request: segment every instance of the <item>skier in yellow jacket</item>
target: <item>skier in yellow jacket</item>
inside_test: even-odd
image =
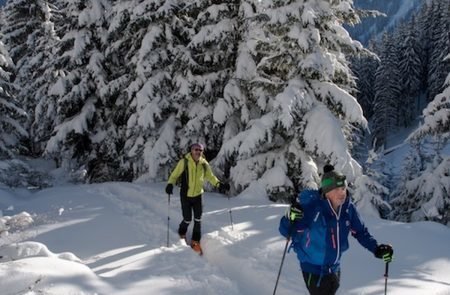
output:
[[[201,237],[202,198],[204,181],[206,180],[221,191],[226,191],[230,188],[228,184],[222,184],[219,180],[213,173],[207,161],[203,156],[204,146],[199,143],[194,143],[190,148],[190,153],[186,154],[178,163],[168,179],[168,183],[165,190],[168,195],[173,194],[173,186],[179,179],[181,180],[180,195],[183,219],[179,225],[178,232],[181,238],[185,239],[188,227],[192,220],[192,211],[194,215],[194,224],[191,242],[191,247],[197,252],[201,253],[200,241]]]

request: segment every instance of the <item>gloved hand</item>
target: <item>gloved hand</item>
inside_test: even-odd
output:
[[[387,263],[391,262],[393,259],[393,249],[391,245],[385,244],[381,244],[376,247],[374,255],[375,255],[375,257],[382,259]]]
[[[304,215],[303,209],[300,204],[296,203],[294,204],[292,204],[289,209],[286,217],[292,222],[298,221],[302,219]]]
[[[217,186],[217,187],[219,191],[219,192],[224,193],[225,193],[230,189],[230,185],[227,183],[219,183]]]
[[[165,192],[170,195],[173,193],[173,184],[169,184],[171,183],[167,184],[166,189],[165,187]]]

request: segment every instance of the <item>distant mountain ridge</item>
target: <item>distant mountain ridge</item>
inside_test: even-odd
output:
[[[394,1],[390,0],[354,0],[354,6],[360,9],[377,10],[386,14],[386,17],[368,18],[362,19],[362,23],[354,27],[346,27],[353,38],[358,40],[366,46],[370,39],[377,38],[386,30],[392,29],[394,27],[400,22],[408,18],[421,7],[426,0],[398,0]]]

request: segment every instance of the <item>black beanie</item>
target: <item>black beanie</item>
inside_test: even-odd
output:
[[[346,181],[346,177],[342,174],[338,172],[334,171],[334,167],[331,165],[327,164],[324,168],[324,174],[323,174],[320,187],[323,193],[324,194],[325,194],[334,189],[340,187],[344,187],[347,185]]]

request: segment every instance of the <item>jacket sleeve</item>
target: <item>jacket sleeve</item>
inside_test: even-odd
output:
[[[300,232],[301,232],[308,227],[309,221],[307,215],[304,215],[306,216],[299,221],[291,222],[290,221],[286,216],[283,216],[280,220],[279,227],[279,231],[281,235],[287,238],[289,237],[292,238]]]
[[[298,196],[297,200],[303,209],[304,215],[302,219],[293,223],[291,223],[287,217],[283,216],[280,221],[279,228],[280,234],[287,238],[292,237],[298,233],[308,228],[317,212],[317,210],[315,209],[320,198],[319,192],[315,190],[303,190]]]
[[[286,238],[290,237],[291,235],[292,225],[290,221],[284,215],[280,220],[279,226],[279,230],[280,234]]]
[[[207,161],[203,162],[205,163],[205,179],[209,182],[215,187],[220,183],[219,179],[214,175],[210,166],[208,162]]]
[[[351,232],[352,236],[356,238],[360,244],[371,252],[374,253],[377,246],[377,242],[375,238],[371,235],[361,219],[360,215],[359,214],[353,205],[351,205],[350,210],[352,211],[350,224],[351,228]]]
[[[177,180],[181,175],[184,171],[184,165],[185,160],[183,159],[181,159],[177,164],[175,168],[169,177],[168,182],[170,184],[174,184],[178,181]]]

